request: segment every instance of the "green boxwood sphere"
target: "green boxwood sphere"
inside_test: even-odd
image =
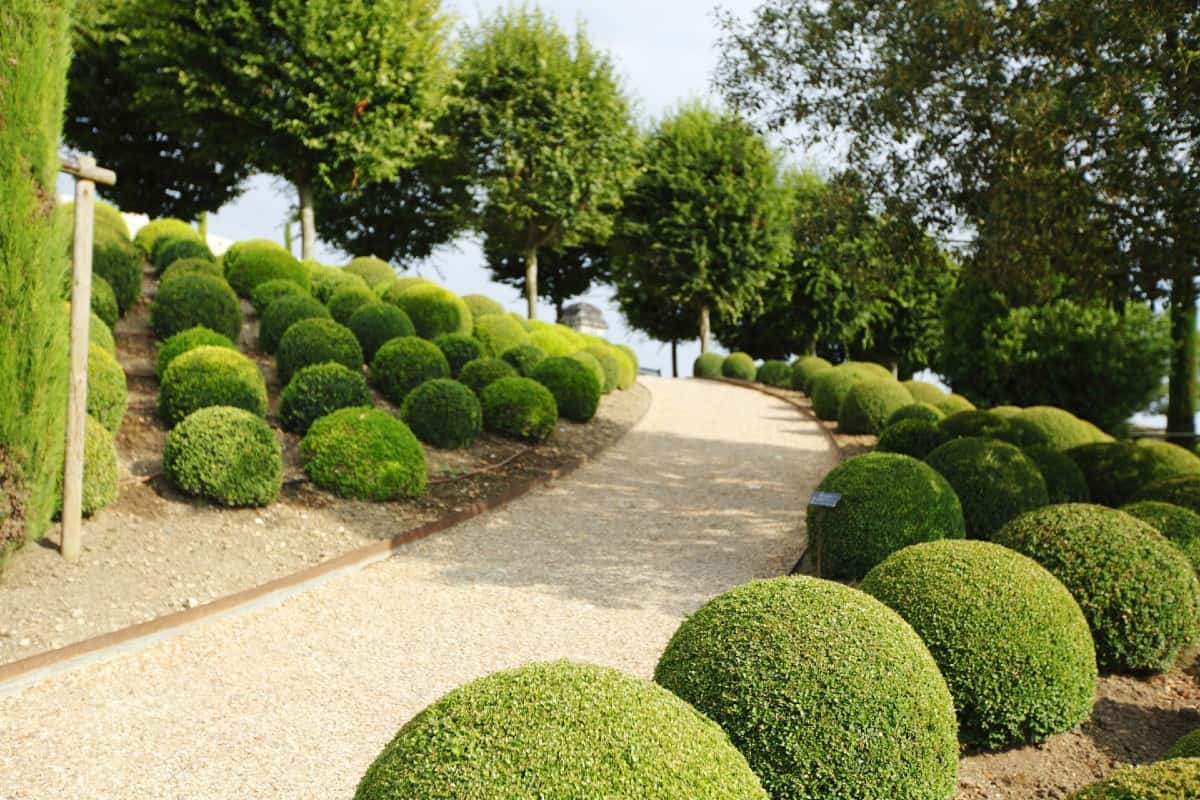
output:
[[[1200,758],[1183,758],[1167,760],[1143,766],[1131,766],[1118,769],[1103,780],[1072,795],[1070,800],[1194,800],[1200,796]]]
[[[592,370],[580,362],[569,357],[549,357],[537,365],[530,376],[547,388],[555,398],[559,416],[577,422],[586,422],[593,418],[598,408],[601,392],[600,382]]]
[[[835,367],[818,373],[812,378],[810,394],[814,412],[819,420],[832,421],[838,420],[842,403],[853,387],[864,379],[859,374]]]
[[[264,378],[253,361],[237,351],[217,346],[201,346],[184,353],[173,359],[164,372],[159,397],[159,413],[170,426],[176,425],[196,410],[211,406],[230,406],[242,409],[257,416],[265,417],[267,409],[267,392]]]
[[[119,317],[120,312],[116,297],[110,284],[102,276],[94,275],[92,279],[90,305],[91,311],[97,314],[110,328],[115,325]]]
[[[127,382],[125,372],[114,356],[93,342],[88,348],[87,371],[87,396],[86,407],[87,413],[95,417],[97,421],[114,435],[118,432],[127,410],[128,402]]]
[[[420,337],[431,340],[443,334],[452,333],[472,334],[473,328],[473,318],[468,307],[461,299],[445,288],[427,282],[406,288],[395,297],[394,303],[408,315]]]
[[[489,315],[504,315],[507,313],[504,308],[503,305],[493,299],[481,294],[470,294],[462,296],[462,300],[466,303],[472,314],[474,320],[477,322],[481,317]]]
[[[181,260],[188,259],[194,259],[207,260],[215,263],[216,259],[206,243],[197,239],[163,239],[156,245],[153,256],[153,265],[157,273],[161,274],[171,265]]]
[[[1196,569],[1200,572],[1200,514],[1183,507],[1158,501],[1140,501],[1122,507],[1121,510],[1150,525],[1180,549]]]
[[[1121,511],[1089,504],[1066,504],[1039,509],[1017,517],[997,533],[995,541],[1035,559],[1057,577],[1074,595],[1091,627],[1100,668],[1107,671],[1134,672],[1169,669],[1180,649],[1194,642],[1200,631],[1200,584],[1188,559],[1153,527]]]
[[[915,402],[924,403],[933,406],[947,397],[947,393],[940,387],[935,384],[924,381],[910,379],[903,382],[903,384],[913,397]]]
[[[249,299],[256,313],[261,317],[268,307],[277,300],[287,296],[298,297],[311,297],[310,292],[290,279],[277,278],[262,282],[251,291]]]
[[[547,355],[544,351],[532,344],[525,344],[510,349],[501,354],[501,359],[511,365],[520,376],[528,377],[533,370]]]
[[[941,474],[954,489],[961,502],[968,536],[987,540],[1008,521],[1025,511],[1045,506],[1049,502],[1046,483],[1036,465],[1016,447],[1005,442],[977,437],[967,437],[950,441],[931,452],[925,461]]]
[[[1019,406],[1011,405],[1003,405],[990,408],[990,412],[998,416],[1008,419],[1014,418],[1020,414],[1023,409]]]
[[[360,276],[349,272],[342,268],[316,264],[312,262],[304,262],[309,272],[311,294],[323,303],[327,303],[338,290],[345,288],[358,288],[370,290],[372,286]]]
[[[754,381],[757,374],[757,368],[752,357],[742,352],[733,352],[724,359],[721,368],[721,376],[746,381]]]
[[[396,306],[379,302],[362,306],[352,314],[347,325],[359,340],[366,361],[371,362],[381,346],[392,339],[415,336],[415,329],[406,314]]]
[[[846,395],[839,409],[838,416],[838,429],[846,434],[879,434],[884,428],[889,418],[903,407],[912,404],[912,398],[908,391],[897,381],[890,379],[869,379],[855,384]]]
[[[1126,503],[1143,488],[1158,481],[1185,474],[1200,474],[1200,458],[1177,446],[1163,443],[1144,445],[1127,442],[1108,442],[1083,445],[1066,450],[1067,454],[1081,469],[1087,481],[1093,502],[1116,508]]]
[[[1015,418],[1040,429],[1044,435],[1048,445],[1059,450],[1067,450],[1077,446],[1099,442],[1112,441],[1112,437],[1102,431],[1094,425],[1079,418],[1069,412],[1059,408],[1048,406],[1033,406],[1021,410]]]
[[[115,357],[116,349],[115,340],[111,328],[98,316],[93,311],[89,318],[89,342],[94,344]]]
[[[506,314],[492,314],[475,318],[473,334],[481,343],[484,355],[497,357],[511,348],[529,343],[529,335],[519,322]]]
[[[576,350],[575,345],[556,330],[552,329],[543,329],[530,332],[530,343],[536,346],[550,357],[561,357],[569,355]]]
[[[834,368],[841,371],[856,375],[864,380],[869,379],[895,380],[895,376],[889,368],[875,362],[863,361],[845,361]]]
[[[161,284],[150,310],[150,322],[156,337],[161,341],[190,328],[201,325],[219,333],[236,342],[240,336],[243,320],[240,302],[231,288],[223,279],[201,274],[180,275]]]
[[[755,380],[759,383],[776,388],[791,388],[792,369],[787,362],[780,360],[767,360],[758,368]]]
[[[119,475],[118,458],[113,435],[91,415],[85,417],[83,479],[82,484],[81,513],[88,518],[116,501],[119,493]],[[62,496],[62,470],[58,470],[58,477],[56,514],[61,514]]]
[[[720,377],[722,374],[722,367],[725,357],[717,353],[707,352],[699,355],[695,360],[693,364],[693,376],[709,378],[714,377]]]
[[[293,324],[306,319],[332,319],[329,311],[322,303],[311,296],[300,296],[284,295],[267,306],[260,319],[258,342],[259,349],[267,353],[275,353],[284,334]]]
[[[954,393],[948,395],[944,394],[932,404],[947,416],[960,412],[975,410],[975,405],[966,398],[961,395]]]
[[[355,372],[361,373],[364,364],[362,349],[352,331],[330,319],[304,319],[290,326],[280,340],[276,355],[276,366],[280,383],[286,385],[297,371],[306,366],[328,362],[338,363]]]
[[[263,419],[241,408],[216,405],[200,408],[186,417],[168,434],[163,453],[163,471],[173,485],[186,494],[204,498],[221,505],[237,507],[265,506],[276,500],[282,485],[282,452],[273,432]]]
[[[1188,758],[1200,758],[1200,729],[1198,729],[1186,734],[1176,741],[1163,757],[1165,759]]]
[[[473,337],[463,334],[444,334],[434,339],[434,344],[444,353],[450,368],[451,376],[456,377],[467,363],[480,358],[484,355],[483,348],[479,341]]]
[[[993,438],[1007,441],[1011,444],[1020,444],[1015,441],[1016,435],[1012,429],[1008,420],[985,411],[976,409],[951,413],[938,422],[939,427],[952,438],[975,437]]]
[[[600,388],[601,395],[605,394],[605,388],[607,376],[603,367],[597,358],[590,353],[582,350],[572,353],[567,357],[572,360],[576,361],[586,367],[595,377]]]
[[[1091,501],[1090,491],[1084,474],[1073,460],[1062,451],[1044,445],[1023,448],[1023,452],[1037,467],[1046,482],[1049,504],[1074,503],[1086,503]]]
[[[396,272],[389,263],[373,256],[356,257],[343,268],[346,273],[358,276],[370,286],[386,281],[394,281],[397,277]]]
[[[1159,501],[1183,507],[1200,515],[1200,476],[1192,475],[1182,475],[1165,479],[1147,485],[1135,494],[1132,501]]]
[[[894,553],[870,572],[859,587],[899,613],[916,631],[930,651],[954,696],[961,742],[993,749],[1041,741],[1053,734],[1068,731],[1090,716],[1096,689],[1097,671],[1095,651],[1087,622],[1072,595],[1052,574],[1028,557],[989,542],[948,540],[914,545]]]
[[[279,421],[284,430],[303,435],[315,420],[341,408],[354,407],[369,407],[373,405],[373,397],[361,370],[352,370],[342,364],[331,362],[323,362],[306,366],[296,371],[281,393],[279,408]]]
[[[545,440],[554,432],[559,414],[554,395],[544,386],[533,379],[520,377],[505,377],[492,382],[483,389],[480,395],[485,429],[506,437],[538,443]]]
[[[109,233],[114,233],[127,240],[131,240],[129,228],[120,210],[114,206],[102,201],[97,201],[94,206],[94,225],[96,229],[107,229]],[[74,203],[70,202],[61,206],[64,214],[72,218],[74,213]]]
[[[601,390],[603,394],[608,394],[617,389],[622,382],[623,360],[618,351],[607,345],[591,345],[582,352],[594,358],[601,368],[604,378]]]
[[[517,377],[518,373],[508,362],[494,358],[478,358],[467,363],[459,373],[458,380],[478,396],[482,394],[483,390],[492,383],[505,377]]]
[[[370,365],[371,378],[375,385],[386,398],[399,406],[408,393],[427,380],[451,377],[449,364],[442,351],[432,343],[417,336],[393,338],[379,348]]]
[[[367,287],[348,287],[337,290],[328,301],[327,306],[333,319],[340,324],[345,325],[357,309],[365,305],[377,302],[376,296]]]
[[[391,280],[385,281],[375,286],[374,291],[384,302],[396,304],[401,294],[408,289],[417,286],[437,286],[433,282],[418,276],[394,276]]]
[[[954,794],[959,754],[952,698],[932,656],[911,628],[894,612],[865,593],[831,582],[799,576],[750,582],[714,598],[685,621],[675,633],[656,667],[655,680],[719,724],[747,759],[773,800],[876,797],[915,800],[947,800]]]
[[[161,382],[169,365],[176,357],[196,348],[204,346],[210,346],[221,347],[232,350],[236,350],[234,343],[227,337],[203,326],[195,326],[172,336],[159,347],[156,363],[156,378]]]
[[[249,298],[254,288],[265,281],[279,278],[291,280],[306,289],[310,287],[309,271],[296,258],[275,243],[256,240],[236,244],[227,251],[223,260],[226,278],[239,296]]]
[[[832,364],[825,359],[815,356],[801,356],[792,365],[791,388],[807,393],[811,379],[819,371],[832,368]]]
[[[404,421],[421,441],[438,448],[449,449],[469,447],[482,431],[482,410],[479,399],[473,391],[463,384],[451,379],[434,379],[420,385],[405,397],[401,412]]]
[[[355,800],[387,800],[395,798],[502,800],[519,797],[560,798],[631,798],[650,800],[767,800],[756,776],[719,728],[665,689],[609,668],[562,661],[530,664],[482,678],[449,693],[407,723],[373,763],[358,786]]]
[[[949,441],[949,436],[932,422],[920,419],[903,419],[886,427],[880,435],[876,447],[877,452],[887,452],[898,453],[922,460],[932,451]]]
[[[964,534],[963,510],[951,486],[927,465],[914,458],[897,453],[875,452],[851,458],[834,468],[819,484],[818,490],[843,495],[836,509],[808,506],[806,528],[810,537],[810,547],[816,547],[820,555],[820,570],[823,577],[859,579],[895,551],[915,543],[945,538],[961,538]]]
[[[423,496],[426,484],[426,468],[424,451],[414,434],[403,422],[384,411],[375,408],[353,407],[340,409],[318,419],[312,424],[301,443],[300,450],[307,474],[319,486],[344,497],[377,501]]]
[[[888,419],[885,425],[889,426],[907,419],[916,419],[928,422],[935,425],[945,418],[945,414],[934,406],[924,402],[914,402],[897,409]]]
[[[189,274],[203,274],[218,278],[224,279],[224,274],[221,265],[213,260],[205,258],[183,258],[170,263],[160,276],[160,281],[165,282],[179,276]]]
[[[141,297],[143,274],[143,262],[136,249],[125,239],[97,231],[93,246],[93,274],[104,278],[110,285],[114,292],[121,314],[126,313]]]
[[[193,238],[199,242],[199,233],[189,224],[182,220],[174,218],[159,218],[151,221],[139,229],[133,238],[133,244],[143,257],[147,257],[151,255],[158,240],[172,238]]]
[[[619,363],[619,368],[617,382],[617,389],[624,391],[629,389],[636,383],[639,370],[638,361],[636,355],[629,346],[608,344],[608,349],[617,359]]]

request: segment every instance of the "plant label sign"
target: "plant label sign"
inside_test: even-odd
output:
[[[813,506],[832,509],[837,507],[842,497],[841,493],[825,492],[818,491],[813,494],[807,504]]]

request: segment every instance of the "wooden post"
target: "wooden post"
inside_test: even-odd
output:
[[[115,175],[110,171],[97,169],[94,159],[85,157],[76,162],[64,162],[61,170],[77,177],[74,209],[73,272],[71,299],[68,415],[66,429],[66,452],[63,482],[60,552],[70,562],[78,561],[81,549],[81,517],[84,443],[87,400],[87,366],[92,274],[92,257],[94,221],[95,183],[115,184]]]

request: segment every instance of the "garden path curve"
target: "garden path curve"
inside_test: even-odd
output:
[[[649,678],[659,654],[683,617],[717,593],[754,578],[785,573],[801,552],[804,500],[837,459],[832,444],[820,427],[777,398],[714,382],[646,379],[653,400],[647,416],[608,452],[568,477],[447,532],[405,547],[396,556],[262,611],[213,623],[129,655],[54,677],[0,701],[0,799],[217,798],[350,798],[362,772],[405,720],[452,688],[487,673],[532,660],[567,658],[597,662]]]

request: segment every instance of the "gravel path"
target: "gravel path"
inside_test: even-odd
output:
[[[396,557],[262,612],[222,621],[125,657],[55,678],[0,701],[0,798],[205,798],[349,798],[365,768],[406,720],[447,691],[473,678],[526,661],[565,657],[607,664],[647,678],[679,620],[713,595],[750,579],[785,572],[800,554],[803,501],[836,460],[825,433],[784,403],[752,391],[707,382],[648,380],[654,403],[644,420],[606,454],[570,477],[494,513],[407,548]]]

